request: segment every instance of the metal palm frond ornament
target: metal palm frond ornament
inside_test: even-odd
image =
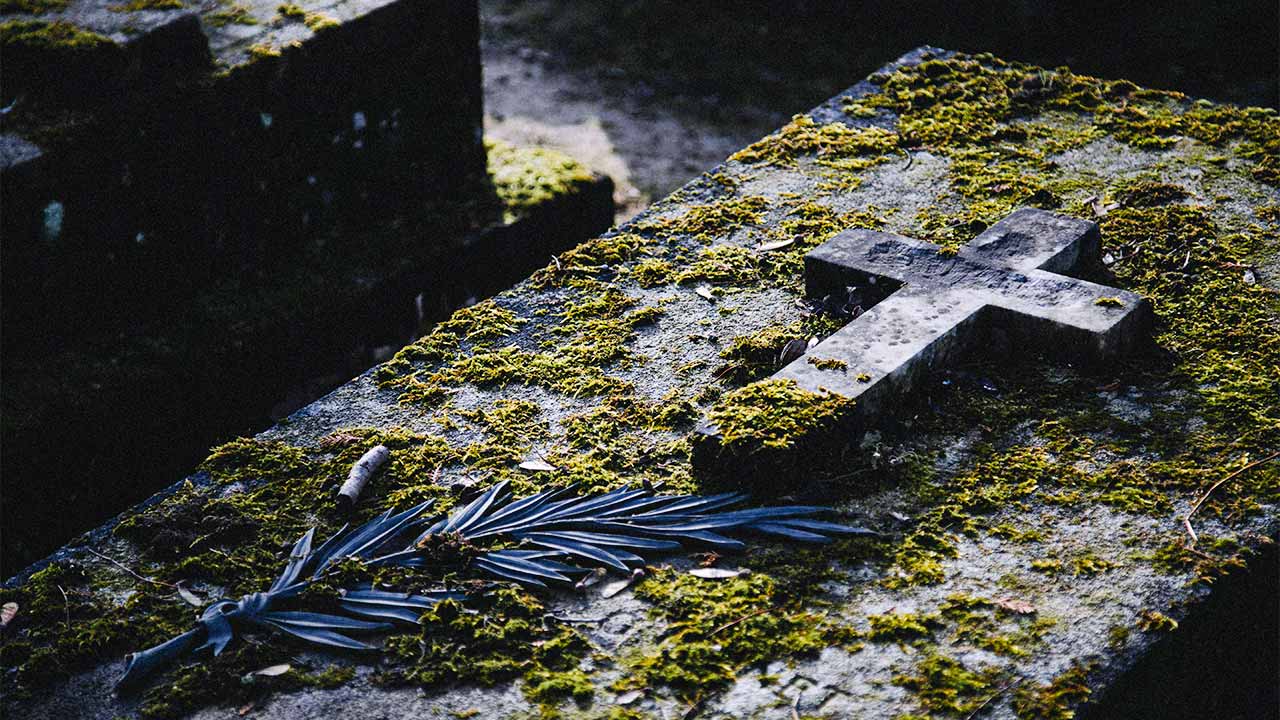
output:
[[[376,590],[367,584],[343,590],[337,604],[343,615],[277,609],[316,582],[333,575],[336,562],[354,560],[368,567],[423,568],[435,564],[429,552],[447,540],[468,544],[516,540],[520,547],[479,552],[467,566],[496,578],[538,588],[568,584],[598,566],[628,572],[645,562],[645,557],[676,551],[690,544],[722,550],[742,550],[746,543],[729,535],[751,533],[778,536],[802,542],[825,543],[835,535],[877,535],[873,530],[814,519],[829,508],[799,505],[730,510],[748,496],[733,492],[708,496],[655,494],[652,490],[624,488],[604,493],[578,495],[575,487],[545,491],[516,500],[505,481],[496,484],[468,504],[445,516],[425,518],[430,501],[396,514],[388,512],[355,529],[344,528],[313,549],[314,527],[298,539],[282,572],[268,590],[208,605],[194,628],[162,644],[130,655],[116,691],[127,692],[140,686],[144,680],[185,655],[210,649],[215,657],[245,628],[279,631],[319,645],[356,650],[378,649],[350,635],[390,631],[397,623],[416,624],[423,612],[445,599],[464,600],[465,595],[444,590],[415,594]]]

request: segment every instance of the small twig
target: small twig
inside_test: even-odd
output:
[[[1198,541],[1198,537],[1191,524],[1190,520],[1208,498],[1222,485],[1234,478],[1253,468],[1280,457],[1280,450],[1266,457],[1248,464],[1229,474],[1212,485],[1207,492],[1196,501],[1183,520],[1183,524],[1191,539],[1191,549]]]
[[[152,578],[145,577],[120,562],[89,547],[83,548],[91,554],[99,558],[107,561],[113,564],[139,580],[161,586],[176,589],[177,585]]]
[[[771,611],[772,607],[766,607],[757,611],[741,617],[714,629],[707,637],[712,637],[721,632],[745,621]]]
[[[682,720],[691,720],[699,714],[707,701],[704,699],[698,699],[688,708],[682,716]]]
[[[790,708],[792,720],[801,720],[798,711],[798,705],[803,693],[803,689],[800,689],[794,699]]]
[[[1025,678],[1019,678],[999,688],[993,695],[992,695],[985,700],[976,708],[966,716],[964,720],[972,720],[991,703],[1011,689],[1019,685],[1025,681]]]
[[[65,590],[61,585],[56,585],[64,599],[65,627],[67,632],[70,632],[70,615],[69,598]]]
[[[552,613],[547,613],[543,617],[563,623],[570,624],[585,624],[604,623],[608,618],[606,617],[595,618],[583,617],[569,617],[556,615]]]

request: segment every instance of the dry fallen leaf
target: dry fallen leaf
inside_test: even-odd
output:
[[[709,301],[714,302],[716,298],[713,292],[708,286],[703,285],[695,288],[695,293],[701,297]]]
[[[695,553],[690,557],[698,562],[699,567],[712,567],[720,560],[721,555],[713,551],[707,552]]]
[[[641,568],[636,568],[628,578],[611,582],[602,587],[601,596],[606,599],[616,596],[628,588],[645,575],[645,571]]]
[[[994,604],[999,608],[1016,614],[1025,615],[1036,614],[1036,608],[1031,604],[1025,601],[1009,597],[1003,597],[995,600]]]
[[[519,466],[520,469],[533,472],[548,472],[557,470],[556,466],[550,464],[543,460],[537,459],[523,461]]]
[[[643,696],[643,692],[638,690],[633,690],[622,694],[617,697],[616,702],[619,705],[628,705],[637,701]]]
[[[1094,211],[1095,217],[1101,218],[1107,216],[1109,213],[1110,208],[1101,201],[1101,199],[1094,197],[1091,202],[1092,210]]]
[[[0,629],[7,627],[17,614],[19,610],[19,605],[15,602],[6,602],[0,609]]]
[[[607,574],[607,569],[598,567],[593,570],[576,583],[575,588],[579,590],[583,590],[587,588],[595,585],[602,581]]]
[[[778,363],[780,365],[785,365],[805,354],[809,348],[808,344],[805,340],[797,338],[793,338],[784,345],[780,353]]]
[[[248,673],[253,676],[274,677],[282,675],[286,673],[292,669],[290,664],[284,663],[266,667],[255,671]]]
[[[246,715],[254,709],[256,705],[253,701],[240,707],[238,711],[238,715],[242,717]]]
[[[179,583],[177,586],[177,592],[184,601],[193,606],[199,608],[204,606],[205,602],[196,594]]]
[[[760,252],[767,252],[784,248],[792,244],[796,241],[795,237],[788,239],[762,244],[755,249]]]
[[[737,577],[744,573],[742,569],[733,570],[718,568],[696,568],[689,571],[689,574],[704,579],[729,579]]]

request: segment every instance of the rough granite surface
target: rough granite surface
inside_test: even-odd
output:
[[[1080,704],[1097,699],[1212,595],[1216,582],[1274,543],[1280,473],[1268,457],[1280,443],[1277,181],[1280,123],[1273,111],[1216,106],[1135,86],[925,48],[908,55],[746,150],[613,232],[569,252],[516,288],[460,313],[421,341],[256,438],[221,447],[192,478],[7,582],[2,598],[21,607],[0,648],[7,716],[103,719],[121,716],[449,718],[471,717],[730,718],[859,717],[1068,718]],[[1098,280],[1148,298],[1155,312],[1154,350],[1088,371],[1046,359],[951,367],[902,402],[907,420],[868,436],[841,472],[779,477],[773,495],[833,505],[847,521],[885,532],[884,541],[849,540],[818,549],[766,543],[742,557],[677,556],[651,566],[647,578],[606,599],[611,578],[584,591],[538,595],[547,615],[518,628],[481,602],[480,616],[494,634],[458,639],[457,621],[430,615],[412,650],[375,658],[328,655],[266,638],[167,673],[141,699],[111,696],[123,656],[188,627],[194,610],[167,582],[210,600],[251,591],[282,564],[288,542],[314,523],[325,536],[342,525],[330,498],[351,462],[377,440],[392,447],[392,463],[360,500],[364,516],[434,496],[444,508],[503,478],[519,493],[575,480],[592,489],[650,480],[682,492],[699,490],[687,440],[703,416],[757,418],[742,434],[790,444],[813,429],[802,421],[815,397],[770,380],[786,340],[825,336],[846,323],[804,297],[802,255],[842,229],[868,227],[957,248],[1018,207],[1042,207],[1100,223],[1104,271]],[[698,563],[751,571],[728,579],[696,579],[685,572]],[[283,661],[295,668],[277,679],[247,673]],[[1182,522],[1198,499],[1213,493],[1193,517],[1195,541]],[[517,467],[533,457],[557,469],[533,474]],[[480,656],[497,659],[490,672],[467,665]]]

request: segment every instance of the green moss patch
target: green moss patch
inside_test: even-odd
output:
[[[729,448],[790,448],[802,439],[829,428],[852,408],[852,401],[837,395],[813,393],[800,388],[791,380],[761,380],[724,395],[709,412],[708,417],[721,434],[723,444]]]
[[[489,174],[495,191],[504,208],[504,221],[510,223],[519,219],[533,209],[561,196],[580,192],[585,185],[594,181],[594,175],[589,169],[568,155],[550,149],[520,147],[496,140],[486,140]]]
[[[761,661],[816,653],[823,648],[842,645],[853,647],[859,635],[850,628],[831,622],[792,599],[780,595],[771,579],[757,573],[726,580],[704,580],[669,569],[654,574],[636,589],[637,596],[654,604],[653,614],[667,623],[668,632],[656,647],[625,659],[627,673],[618,688],[645,688],[659,685],[673,688],[691,700],[726,685],[745,668]]]

